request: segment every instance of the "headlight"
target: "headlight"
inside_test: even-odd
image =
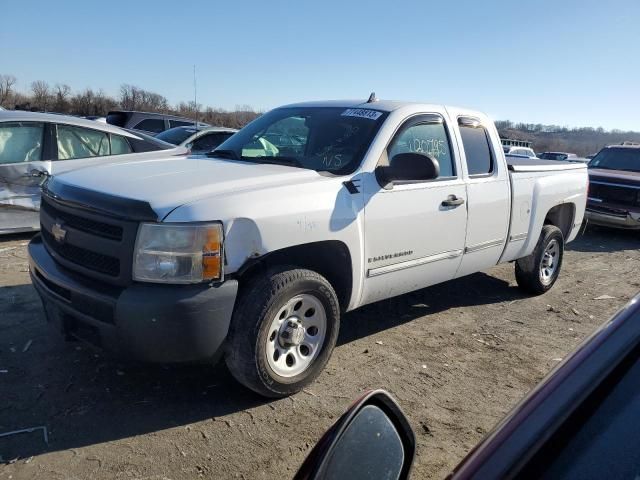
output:
[[[222,280],[223,234],[221,223],[197,224],[170,224],[142,223],[138,231],[134,256],[133,279],[137,281],[165,283],[195,283],[207,280]]]

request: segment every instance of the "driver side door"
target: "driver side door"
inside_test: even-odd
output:
[[[368,175],[364,183],[365,207],[365,279],[361,304],[370,303],[448,280],[453,279],[462,259],[467,221],[466,188],[458,160],[459,156],[451,139],[453,135],[443,116],[438,114],[423,114],[408,118],[396,133],[380,159],[379,166],[387,164],[393,166],[393,157],[400,153],[412,152],[432,155],[439,162],[440,174],[436,179],[425,181],[409,181],[396,183],[389,189],[383,188],[376,180],[374,174]]]

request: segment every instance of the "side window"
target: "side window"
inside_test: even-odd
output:
[[[110,148],[108,134],[100,131],[85,128],[66,125],[57,125],[57,134],[58,159],[62,160],[82,158],[101,156],[110,154]]]
[[[456,176],[455,169],[447,134],[444,123],[438,122],[430,122],[428,123],[418,123],[402,130],[395,136],[387,150],[388,158],[391,165],[393,164],[393,157],[398,154],[411,152],[415,153],[430,154],[438,160],[440,168],[440,174],[439,178],[452,177]]]
[[[125,138],[119,135],[111,134],[111,154],[114,155],[127,154],[132,152],[131,146]]]
[[[20,122],[8,122],[6,123],[0,123],[0,164],[18,163],[41,160],[42,156],[44,124],[40,123]]]
[[[494,165],[493,156],[490,149],[488,136],[486,130],[481,126],[474,126],[460,125],[461,137],[466,157],[467,166],[469,175],[479,175],[492,173],[494,169]]]
[[[200,152],[203,151],[208,152],[216,148],[228,138],[233,134],[230,133],[213,133],[209,134],[205,134],[194,141],[191,150]]]
[[[163,119],[158,119],[154,118],[152,119],[145,119],[140,122],[133,128],[136,129],[155,133],[159,133],[165,130],[165,125]]]
[[[195,122],[190,122],[174,120],[169,120],[170,128],[180,127],[184,126],[188,126],[193,127]]]

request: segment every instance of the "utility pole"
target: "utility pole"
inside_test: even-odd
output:
[[[194,63],[193,68],[193,78],[194,94],[194,98],[195,120],[195,127],[197,131],[198,129],[198,116],[197,97],[197,93],[196,72],[196,66]]]

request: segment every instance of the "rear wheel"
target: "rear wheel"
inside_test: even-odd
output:
[[[537,295],[544,293],[550,289],[558,278],[562,264],[564,249],[564,239],[561,230],[552,225],[545,225],[542,230],[540,237],[533,252],[528,256],[520,259],[516,261],[515,270],[516,280],[520,288],[526,291]]]
[[[250,280],[238,299],[228,339],[225,358],[230,371],[240,383],[264,396],[271,397],[283,397],[297,392],[315,380],[326,364],[336,343],[340,318],[337,296],[328,281],[316,272],[291,267],[274,269]]]

